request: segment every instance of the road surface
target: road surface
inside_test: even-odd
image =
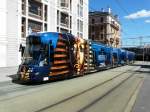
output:
[[[85,77],[80,77],[67,80],[60,81],[54,82],[50,82],[45,84],[23,85],[15,83],[9,82],[11,81],[0,83],[0,112],[130,112],[133,108],[136,98],[142,84],[147,73],[141,72],[146,68],[141,68],[140,64],[136,63],[134,66],[128,65],[99,72],[84,76]]]

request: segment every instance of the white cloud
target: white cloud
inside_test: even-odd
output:
[[[146,23],[150,23],[150,20],[145,20]]]
[[[127,19],[135,19],[147,17],[150,17],[150,9],[149,11],[147,10],[143,10],[145,9],[142,10],[135,13],[133,13],[127,16],[124,17]]]

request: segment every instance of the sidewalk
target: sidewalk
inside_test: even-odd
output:
[[[14,74],[15,75],[17,72],[18,66],[14,66],[16,67],[0,67],[0,82],[7,81],[11,81]]]
[[[133,107],[133,112],[150,112],[150,62],[148,63],[145,65],[144,65],[142,69],[143,69],[142,72],[143,73],[147,74],[147,76],[146,76],[143,84],[137,98],[134,108]]]

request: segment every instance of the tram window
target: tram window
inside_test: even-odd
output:
[[[27,37],[29,38],[29,44],[41,44],[41,41],[39,36],[31,36]]]

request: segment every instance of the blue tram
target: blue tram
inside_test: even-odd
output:
[[[46,32],[42,33],[34,33],[28,36],[26,40],[26,46],[22,62],[19,67],[17,72],[18,80],[25,82],[43,81],[47,81],[52,79],[65,78],[71,77],[80,76],[95,70],[99,70],[120,65],[122,65],[133,62],[135,55],[133,52],[131,52],[121,49],[117,48],[113,48],[102,44],[80,38],[75,37],[72,35],[68,33]]]

